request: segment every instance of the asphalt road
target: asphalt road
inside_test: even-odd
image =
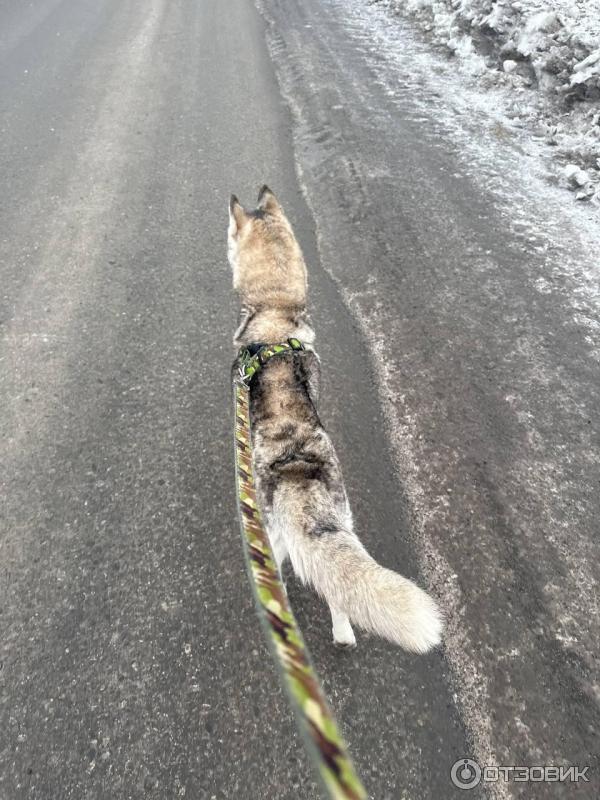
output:
[[[229,372],[236,312],[225,255],[226,207],[231,190],[249,203],[265,180],[276,190],[297,230],[309,264],[312,304],[325,377],[323,415],[340,452],[361,537],[380,561],[432,586],[449,614],[445,651],[417,658],[362,635],[357,651],[342,654],[331,648],[327,609],[311,594],[292,584],[292,600],[325,686],[371,797],[383,800],[465,797],[450,782],[450,767],[460,756],[476,755],[502,764],[591,764],[590,783],[577,787],[580,798],[598,797],[599,708],[596,582],[598,578],[598,362],[565,300],[567,276],[553,273],[551,293],[534,288],[548,261],[506,224],[505,210],[461,170],[458,154],[418,126],[409,91],[389,94],[337,0],[260,0],[263,18],[250,0],[146,0],[0,0],[0,429],[2,445],[0,468],[0,799],[163,798],[277,800],[320,797],[258,626],[245,572],[235,510]],[[516,797],[571,797],[573,786],[512,786],[496,791]],[[544,253],[559,262],[560,249]]]

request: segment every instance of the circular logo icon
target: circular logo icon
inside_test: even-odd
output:
[[[473,759],[461,758],[452,765],[451,772],[451,779],[454,785],[460,789],[465,790],[471,789],[477,786],[481,780],[482,771],[479,765]]]

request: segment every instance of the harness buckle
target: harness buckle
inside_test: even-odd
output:
[[[254,357],[248,352],[247,348],[242,347],[239,352],[238,356],[239,360],[238,372],[239,380],[244,386],[248,387],[251,375],[248,374],[248,370]]]

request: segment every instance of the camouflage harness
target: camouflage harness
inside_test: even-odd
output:
[[[368,796],[356,773],[325,697],[297,623],[292,612],[257,505],[253,473],[250,422],[250,383],[252,378],[271,357],[285,353],[305,350],[304,344],[293,338],[281,344],[261,345],[255,353],[243,347],[238,356],[239,375],[234,384],[235,406],[235,435],[238,502],[246,559],[260,616],[290,697],[311,755],[329,797],[338,800],[362,800]]]

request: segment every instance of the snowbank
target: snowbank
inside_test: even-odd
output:
[[[505,113],[517,124],[531,127],[533,135],[547,143],[557,162],[560,183],[572,190],[578,200],[600,202],[600,0],[371,0],[385,5],[397,15],[411,17],[428,36],[460,60],[465,75],[485,90],[501,89]]]

